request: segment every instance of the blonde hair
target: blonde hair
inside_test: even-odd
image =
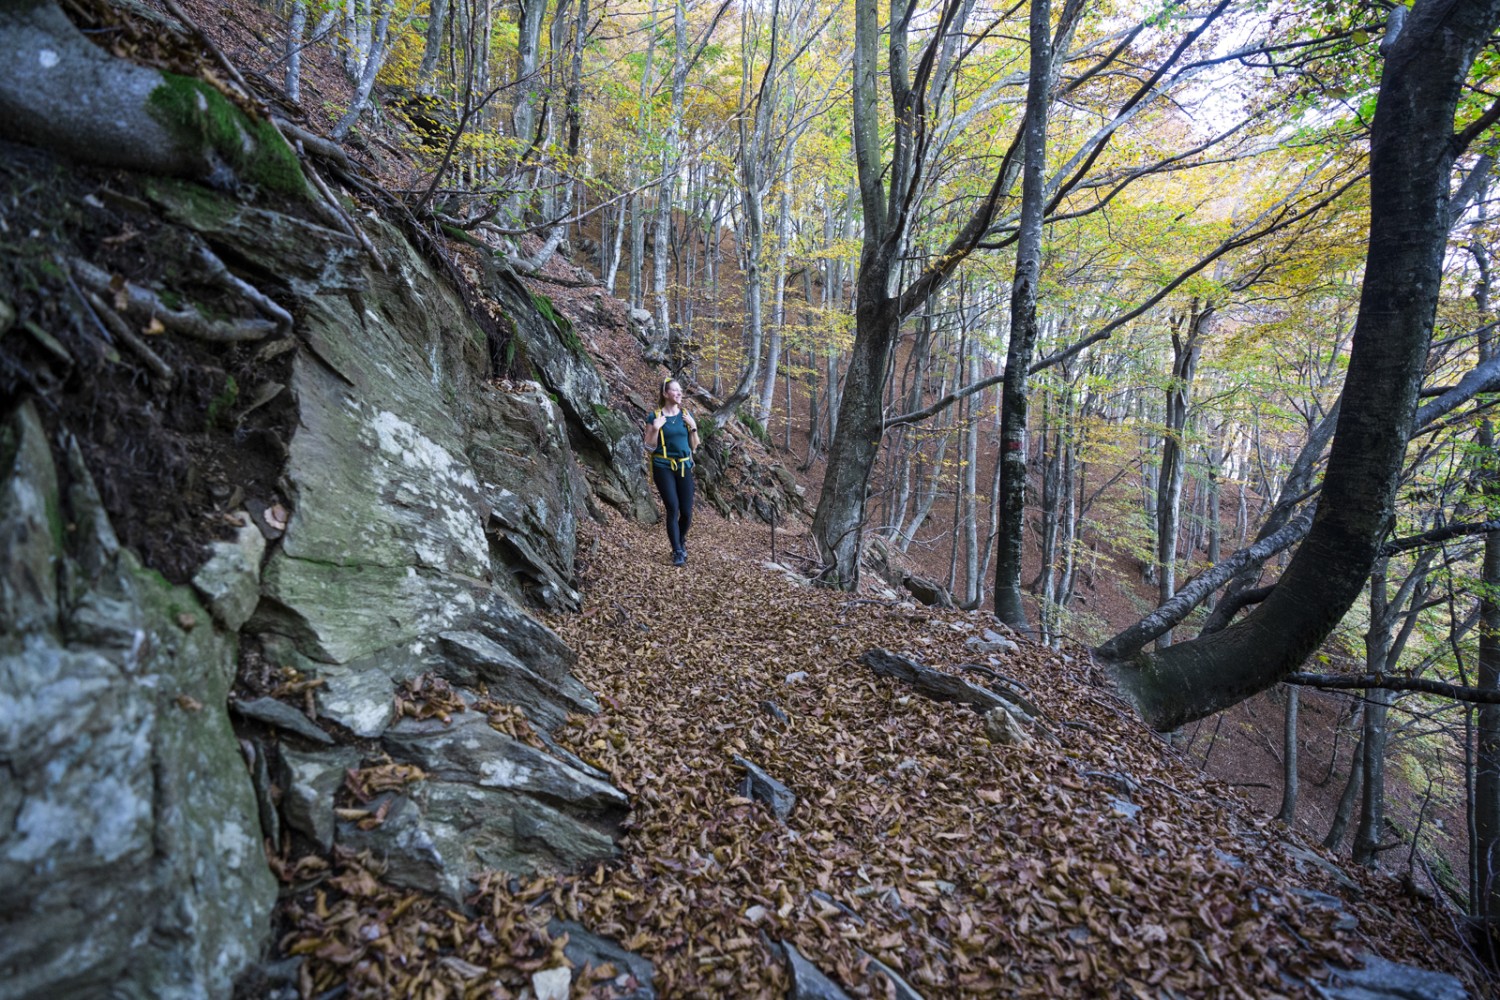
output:
[[[667,398],[666,394],[669,386],[673,383],[679,380],[675,378],[669,378],[662,382],[659,392],[659,407],[667,403]]]

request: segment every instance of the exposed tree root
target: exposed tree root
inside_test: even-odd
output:
[[[96,292],[90,291],[87,295],[88,302],[115,338],[133,351],[136,355],[161,382],[170,383],[174,376],[173,370],[130,327]]]
[[[157,318],[167,330],[202,341],[216,343],[230,343],[262,340],[279,329],[278,323],[262,319],[245,319],[230,321],[219,321],[208,319],[192,309],[174,310],[167,307],[154,292],[127,282],[120,282],[118,288],[108,272],[84,260],[73,258],[69,263],[74,274],[83,286],[102,296],[113,296],[129,313]]]

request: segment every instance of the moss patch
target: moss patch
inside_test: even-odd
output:
[[[215,427],[237,401],[239,396],[239,386],[234,376],[229,375],[224,390],[212,399],[208,405],[206,431]]]
[[[249,182],[289,195],[307,197],[308,191],[297,156],[268,120],[254,121],[216,90],[198,79],[164,72],[161,83],[148,97],[148,106],[153,117],[185,141],[192,143],[205,143]]]
[[[571,322],[558,311],[550,298],[541,293],[531,292],[531,297],[538,312],[557,330],[563,344],[571,351],[584,357],[585,348]]]

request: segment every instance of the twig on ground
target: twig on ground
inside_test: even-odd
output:
[[[199,244],[198,249],[198,257],[210,277],[219,284],[241,294],[260,309],[274,318],[278,324],[278,332],[290,329],[293,324],[293,318],[285,309],[252,285],[230,272],[226,264],[205,244]]]
[[[90,291],[87,295],[89,303],[110,330],[116,339],[131,349],[160,381],[169,382],[173,379],[173,371],[129,326],[97,293]]]

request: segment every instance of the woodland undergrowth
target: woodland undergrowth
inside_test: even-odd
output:
[[[550,622],[580,654],[576,674],[598,694],[604,710],[563,726],[558,741],[611,775],[632,803],[617,860],[582,873],[522,879],[498,873],[474,894],[468,913],[383,885],[368,858],[339,857],[319,888],[288,897],[283,950],[308,955],[301,979],[309,996],[346,984],[351,996],[485,997],[521,995],[532,972],[562,963],[562,941],[546,931],[554,917],[577,922],[654,962],[657,994],[667,997],[781,997],[789,984],[779,942],[789,942],[856,997],[893,995],[866,956],[889,965],[925,996],[1300,996],[1334,964],[1351,964],[1366,949],[1426,967],[1462,952],[1448,916],[1428,900],[1408,897],[1391,878],[1351,871],[1359,889],[1338,908],[1315,890],[1335,891],[1329,871],[1288,851],[1317,852],[1272,821],[1254,817],[1234,791],[1208,780],[1090,679],[1081,658],[1027,645],[995,668],[1028,687],[1058,738],[1019,747],[990,745],[980,718],[964,706],[932,703],[894,681],[876,678],[854,658],[877,645],[945,669],[977,659],[965,640],[981,633],[986,618],[796,586],[762,564],[769,558],[769,529],[704,514],[690,537],[690,565],[674,569],[661,532],[613,519],[580,546],[586,608]],[[739,755],[791,786],[799,800],[784,824],[764,805],[740,797]],[[624,969],[575,969],[573,996],[614,996]],[[322,862],[309,858],[291,877],[311,876]]]

